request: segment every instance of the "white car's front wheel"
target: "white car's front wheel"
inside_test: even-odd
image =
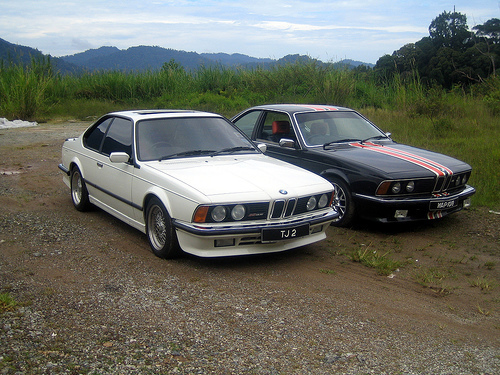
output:
[[[163,205],[157,198],[152,198],[147,205],[146,216],[146,233],[152,250],[155,255],[161,258],[172,258],[180,254],[180,250],[174,228],[173,228],[170,217]]]

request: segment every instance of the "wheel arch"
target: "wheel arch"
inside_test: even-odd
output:
[[[350,182],[348,177],[347,176],[343,171],[336,169],[328,169],[321,172],[320,175],[324,178],[330,181],[331,178],[335,178],[343,180],[343,181],[346,185],[350,186]]]
[[[325,171],[320,175],[335,185],[336,192],[335,193],[335,197],[333,205],[341,215],[331,225],[342,227],[350,226],[356,217],[356,205],[353,199],[351,185],[350,187],[350,182],[346,174],[341,171],[334,169],[325,170]],[[343,200],[346,204],[341,204]]]
[[[75,158],[71,160],[69,164],[69,170],[70,174],[72,173],[75,167],[79,169],[81,175],[85,180],[85,173],[82,167],[82,165],[79,159]]]
[[[173,218],[172,212],[172,208],[167,194],[161,189],[156,188],[148,191],[145,195],[143,201],[143,217],[145,224],[147,219],[146,214],[147,216],[147,210],[148,206],[152,199],[156,198],[160,201],[171,218]]]

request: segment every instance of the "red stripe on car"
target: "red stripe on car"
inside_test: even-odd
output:
[[[431,164],[421,160],[416,156],[411,154],[405,155],[405,153],[396,152],[399,150],[392,149],[396,151],[391,151],[391,149],[384,146],[371,143],[362,144],[360,143],[352,143],[349,145],[356,147],[368,149],[368,150],[378,152],[404,160],[420,166],[429,170],[436,174],[438,176],[446,176],[442,169],[440,169]]]
[[[384,145],[383,147],[392,151],[420,160],[436,167],[442,170],[443,170],[449,174],[452,175],[453,173],[450,169],[443,165],[434,161],[418,155],[414,154],[401,150],[400,150],[387,146]],[[383,146],[381,145],[376,144],[369,142],[365,144],[367,144],[373,146]]]

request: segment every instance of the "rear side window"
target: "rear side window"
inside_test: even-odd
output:
[[[101,147],[103,141],[108,127],[112,120],[112,118],[108,118],[96,126],[95,126],[86,133],[84,137],[84,142],[85,146],[96,151],[99,151]]]

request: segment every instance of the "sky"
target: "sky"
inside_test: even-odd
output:
[[[494,18],[500,18],[500,0],[288,0],[65,0],[0,0],[0,38],[12,43],[35,48],[54,57],[69,55],[104,46],[112,46],[122,49],[141,45],[156,46],[197,53],[238,53],[260,58],[278,59],[289,54],[307,55],[325,62],[335,62],[346,59],[375,64],[380,57],[394,52],[406,44],[415,42],[429,35],[428,29],[431,21],[444,12],[456,11],[467,16],[468,29]]]

